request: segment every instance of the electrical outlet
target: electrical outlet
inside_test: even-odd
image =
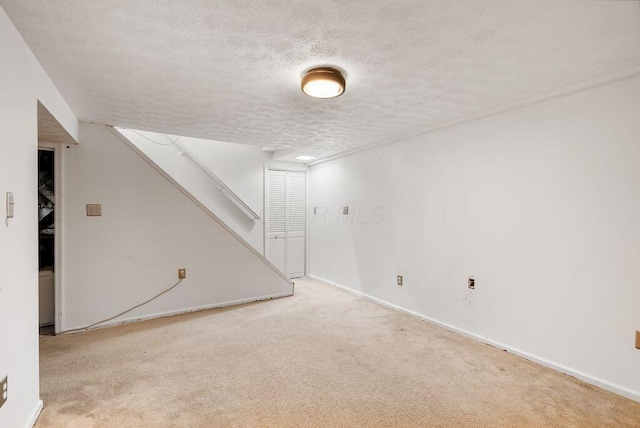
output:
[[[0,408],[4,405],[8,398],[8,377],[6,376],[0,382],[0,393],[1,391],[0,400]]]
[[[86,215],[89,216],[101,216],[101,204],[87,204],[86,207]]]
[[[401,275],[397,275],[397,285],[399,286],[403,286],[403,276]]]
[[[475,289],[475,281],[474,277],[469,277],[468,280],[468,288],[471,289]]]
[[[179,268],[178,271],[178,279],[185,279],[186,277],[186,268]]]

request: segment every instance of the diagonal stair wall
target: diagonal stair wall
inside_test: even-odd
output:
[[[62,331],[84,326],[118,313],[166,289],[177,281],[177,268],[187,268],[187,279],[173,290],[148,304],[110,322],[117,323],[195,310],[292,295],[294,285],[254,248],[155,165],[120,134],[110,127],[80,123],[80,145],[65,150],[63,156],[63,258]],[[85,205],[102,204],[102,217],[87,217],[85,211]]]
[[[176,137],[160,133],[115,128],[114,132],[124,137],[126,142],[137,150],[159,170],[184,189],[225,224],[260,253],[264,255],[262,219],[263,203],[261,198],[263,191],[262,187],[263,163],[266,156],[258,147],[245,145],[215,142],[182,137],[176,141]],[[237,180],[231,180],[223,173],[219,178],[211,169],[221,170],[212,164],[214,160],[196,156],[198,143],[218,146],[224,144],[240,152],[240,159],[229,159],[229,151],[219,154],[228,158],[221,162],[227,162],[241,170],[243,174],[252,175],[257,171],[260,181],[253,180],[251,189],[237,185]],[[236,200],[230,195],[237,196]],[[261,157],[256,159],[255,154]]]

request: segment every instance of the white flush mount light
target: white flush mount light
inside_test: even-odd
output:
[[[307,161],[315,159],[315,157],[313,156],[301,155],[295,158],[296,160]]]
[[[337,97],[344,93],[346,86],[346,82],[344,77],[340,71],[332,67],[319,67],[308,70],[303,76],[301,83],[301,88],[303,92],[311,97],[325,99]]]

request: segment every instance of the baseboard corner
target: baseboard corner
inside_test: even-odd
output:
[[[38,400],[35,410],[33,414],[26,427],[29,428],[33,428],[39,417],[43,408],[43,400]]]

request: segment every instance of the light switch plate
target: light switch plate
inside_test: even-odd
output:
[[[101,204],[87,204],[86,207],[86,215],[89,216],[101,216]]]
[[[343,208],[343,215],[348,215],[349,213],[349,208],[350,207],[346,206],[344,207]]]
[[[6,217],[9,218],[13,218],[14,216],[14,207],[15,203],[14,200],[14,196],[12,192],[7,192],[6,195]]]
[[[6,375],[0,382],[0,408],[4,405],[8,398],[8,378]]]
[[[401,275],[397,275],[397,285],[399,286],[403,286],[403,276]]]

